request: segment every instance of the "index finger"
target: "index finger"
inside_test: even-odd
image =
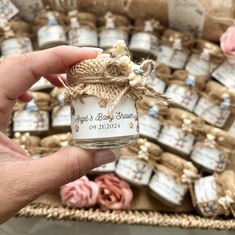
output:
[[[34,83],[38,81],[39,77],[49,75],[47,74],[52,74],[65,72],[68,68],[74,64],[83,60],[88,59],[96,58],[101,51],[101,49],[95,48],[79,48],[71,46],[61,46],[41,51],[24,54],[23,55],[11,56],[5,59],[0,66],[0,90],[11,100],[17,99],[17,98],[31,87]]]

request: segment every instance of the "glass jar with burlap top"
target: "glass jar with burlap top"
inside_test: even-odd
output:
[[[33,98],[30,102],[26,103],[17,102],[14,108],[13,121],[13,131],[16,132],[27,132],[34,133],[40,135],[44,135],[49,129],[49,112],[51,108],[50,107],[50,97],[48,94],[40,92],[32,92]]]
[[[220,174],[216,174],[209,176],[203,177],[196,181],[194,187],[195,201],[197,209],[202,216],[208,217],[212,217],[214,218],[220,215],[224,215],[226,216],[230,215],[235,216],[234,209],[235,211],[235,206],[234,202],[235,198],[235,175],[234,170],[227,170]]]
[[[153,19],[149,19],[144,21],[139,19],[137,19],[133,27],[133,30],[130,42],[129,48],[133,55],[135,59],[139,59],[149,57],[157,58],[156,57],[159,45],[159,41],[160,35],[164,28],[159,22]]]
[[[118,160],[115,172],[118,176],[129,182],[131,184],[137,186],[144,186],[148,185],[150,179],[152,174],[153,169],[156,167],[159,156],[163,151],[156,145],[150,142],[145,139],[138,139],[137,144],[121,149],[121,155],[119,160]]]
[[[193,187],[193,182],[199,178],[198,172],[196,167],[190,162],[185,160],[178,156],[170,153],[164,152],[160,157],[160,162],[154,170],[154,174],[149,183],[149,187],[154,196],[165,204],[176,207],[182,205],[186,194],[188,190],[192,193]]]
[[[0,27],[0,42],[1,52],[2,56],[7,56],[15,54],[21,54],[33,51],[33,48],[31,40],[31,34],[29,24],[19,19],[15,19],[8,22],[4,25]]]
[[[71,104],[72,126],[72,131],[75,144],[87,148],[113,148],[123,146],[134,143],[138,137],[139,132],[138,117],[135,101],[142,99],[146,95],[153,96],[162,101],[167,103],[167,99],[152,89],[143,81],[144,77],[152,71],[153,67],[152,61],[145,61],[140,65],[133,63],[130,59],[128,49],[123,41],[119,41],[114,47],[110,57],[102,57],[102,54],[99,58],[86,60],[79,63],[70,68],[67,75],[68,81],[68,87],[66,84],[65,102]]]
[[[161,44],[159,50],[157,54],[157,60],[161,63],[163,63],[170,67],[174,69],[183,69],[188,59],[189,55],[191,51],[191,47],[194,41],[194,38],[192,34],[188,32],[180,32],[170,29],[166,29],[163,34],[161,38]]]
[[[98,38],[96,26],[96,17],[94,14],[86,12],[82,12],[75,10],[73,10],[68,13],[70,20],[70,24],[68,34],[68,41],[69,45],[75,46],[86,47],[97,47],[98,45]]]
[[[177,107],[178,106],[192,112],[199,98],[201,92],[204,88],[206,80],[206,76],[196,76],[192,75],[188,72],[185,70],[177,70],[169,77],[168,81],[168,85],[169,84],[166,90],[165,95],[172,99],[172,103],[173,101]]]
[[[199,39],[194,42],[194,44],[192,48],[192,54],[190,57],[188,62],[185,67],[188,72],[193,75],[197,76],[199,75],[208,76],[223,62],[224,58],[224,56],[219,46],[216,44],[203,40]]]
[[[216,127],[223,128],[225,128],[231,125],[233,118],[234,110],[235,96],[235,92],[232,91],[218,83],[214,81],[208,81],[205,87],[205,91],[200,93],[200,97],[201,96],[197,104],[194,109],[194,113],[196,114],[208,123]]]

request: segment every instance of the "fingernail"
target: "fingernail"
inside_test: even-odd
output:
[[[101,150],[97,152],[96,153],[94,157],[94,162],[96,166],[96,167],[101,165],[109,163],[115,161],[117,159],[113,151],[109,150]]]
[[[85,49],[90,49],[96,51],[97,55],[98,55],[102,54],[103,50],[104,49],[93,47],[81,47]]]

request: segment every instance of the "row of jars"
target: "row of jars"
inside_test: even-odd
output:
[[[93,170],[90,174],[100,174],[113,172],[126,181],[135,187],[141,187],[148,186],[153,196],[163,203],[172,207],[180,207],[186,198],[187,192],[190,192],[193,203],[201,215],[206,216],[211,216],[223,214],[229,214],[231,205],[227,205],[227,208],[224,208],[223,201],[231,197],[233,201],[234,194],[232,185],[235,183],[235,174],[231,170],[234,165],[234,161],[231,162],[229,167],[221,173],[207,176],[202,176],[196,167],[191,162],[171,153],[165,152],[157,145],[147,141],[146,139],[138,139],[137,144],[120,149],[120,157],[117,162],[104,165]],[[14,140],[29,152],[33,159],[37,159],[54,151],[63,146],[72,145],[72,137],[70,133],[53,135],[40,140],[40,138],[26,133],[25,134],[15,133]]]
[[[175,70],[171,75],[171,71],[169,67],[163,64],[156,62],[155,70],[149,76],[145,78],[145,82],[156,91],[167,96],[171,98],[172,102],[177,106],[191,112],[194,112],[197,116],[201,117],[204,121],[213,126],[227,130],[232,134],[235,135],[234,109],[235,95],[235,91],[213,80],[209,80],[207,76],[195,76],[186,70]]]

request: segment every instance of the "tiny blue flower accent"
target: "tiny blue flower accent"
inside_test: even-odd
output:
[[[38,107],[35,102],[36,101],[32,100],[26,104],[26,108],[28,112],[37,112],[38,111]]]
[[[148,114],[151,116],[156,118],[157,117],[159,112],[159,109],[158,104],[157,106],[156,104],[152,106],[149,110]]]
[[[60,93],[57,95],[57,99],[59,102],[59,104],[62,108],[65,104],[64,99],[64,93],[62,93],[64,92]]]
[[[48,19],[48,25],[53,26],[53,25],[57,25],[57,21],[55,17],[53,16],[49,16]]]
[[[231,99],[230,98],[227,98],[223,99],[223,100],[220,105],[220,108],[223,109],[228,109],[231,105]]]
[[[188,79],[187,77],[185,84],[186,82],[186,85],[190,86],[195,87],[196,83],[195,81],[195,77],[191,75],[188,75]]]
[[[138,69],[134,69],[134,73],[137,75],[139,75],[143,76],[144,74],[144,70],[140,68]]]

